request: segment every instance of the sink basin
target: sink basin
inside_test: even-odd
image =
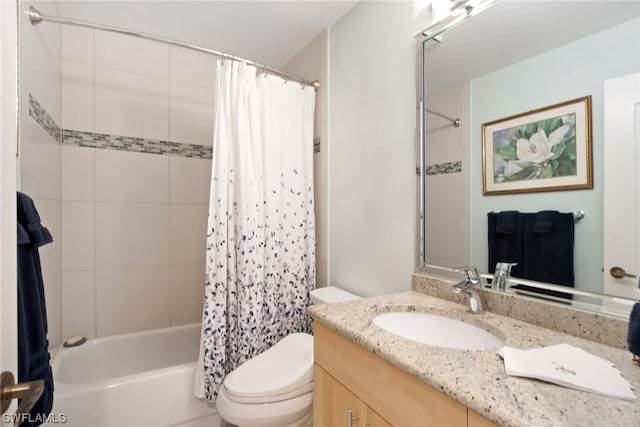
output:
[[[381,328],[391,333],[410,340],[434,346],[455,349],[467,350],[488,349],[501,347],[505,344],[499,337],[477,326],[447,317],[419,312],[390,312],[374,317],[373,322]]]

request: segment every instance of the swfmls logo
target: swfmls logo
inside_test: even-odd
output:
[[[67,422],[67,415],[64,413],[53,413],[45,415],[41,413],[39,414],[22,413],[18,414],[2,414],[3,422],[8,424],[11,423],[15,424],[22,423],[30,423],[39,424],[44,423],[59,424],[63,424]]]

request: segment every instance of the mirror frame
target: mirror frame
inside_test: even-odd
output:
[[[431,40],[435,39],[440,35],[494,5],[499,0],[485,0],[480,2],[474,7],[464,5],[468,2],[464,1],[454,9],[465,13],[451,15],[435,23],[416,35],[414,39],[416,66],[416,97],[415,156],[416,160],[415,215],[415,257],[414,272],[426,274],[451,280],[458,280],[462,275],[454,269],[427,263],[425,251],[425,227],[424,223],[425,207],[425,183],[426,165],[425,143],[426,130],[424,104],[426,86],[424,68],[425,59],[424,54],[425,50],[424,45]]]

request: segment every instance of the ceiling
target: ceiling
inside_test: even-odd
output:
[[[358,0],[322,1],[307,0],[287,1],[219,1],[215,0],[203,1],[152,1],[148,0],[128,1],[73,0],[75,1],[55,1],[60,16],[68,18],[118,27],[165,37],[225,52],[276,68],[282,68],[293,57],[326,28],[336,22],[356,4]]]
[[[432,92],[464,81],[468,81],[483,75],[595,33],[640,15],[640,0],[617,1],[605,0],[598,1],[500,0],[490,8],[442,34],[442,42],[430,47],[426,55],[428,92]]]

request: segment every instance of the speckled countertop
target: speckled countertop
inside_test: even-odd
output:
[[[634,387],[637,395],[640,399],[640,366],[636,365],[627,351],[487,312],[481,315],[471,314],[466,306],[417,292],[412,291],[335,304],[312,306],[309,311],[313,318],[409,373],[487,418],[503,426],[640,426],[640,400],[627,401],[580,391],[529,379],[507,376],[504,371],[504,365],[496,350],[454,350],[425,345],[396,336],[374,325],[372,320],[377,314],[392,311],[418,311],[443,315],[479,326],[505,339],[506,345],[523,349],[566,343],[579,347],[592,354],[610,360]]]

